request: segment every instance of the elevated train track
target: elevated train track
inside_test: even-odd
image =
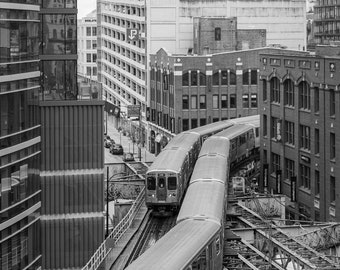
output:
[[[282,230],[272,221],[264,219],[256,213],[240,204],[236,204],[236,214],[235,219],[246,228],[250,228],[253,229],[254,236],[254,241],[253,246],[261,253],[267,255],[269,262],[273,262],[283,269],[287,269],[288,265],[292,266],[294,270],[305,269],[314,269],[323,270],[340,269],[340,265],[323,254],[308,246],[301,241],[299,241],[289,235]],[[237,233],[237,229],[235,229],[235,233]]]

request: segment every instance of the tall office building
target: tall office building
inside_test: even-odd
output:
[[[195,34],[193,25],[195,17],[237,17],[238,23],[238,29],[266,29],[267,44],[280,44],[291,49],[302,50],[306,48],[306,22],[305,18],[306,4],[304,0],[279,1],[254,1],[250,0],[244,1],[224,0],[202,1],[174,0],[167,1],[161,0],[113,0],[109,1],[97,0],[98,20],[98,78],[103,86],[103,93],[109,101],[121,106],[122,112],[126,111],[126,105],[141,105],[143,118],[143,126],[146,126],[145,116],[147,107],[150,107],[150,88],[148,84],[150,55],[156,53],[160,48],[164,48],[171,54],[186,54],[193,51]],[[142,133],[146,134],[143,129]],[[148,125],[152,125],[149,121]]]
[[[0,0],[0,201],[0,268],[8,270],[15,269],[57,269],[80,268],[85,264],[103,240],[104,233],[103,200],[103,166],[104,162],[103,143],[103,101],[97,100],[79,101],[77,92],[77,46],[76,1]]]
[[[97,100],[78,100],[77,77],[77,0],[60,1],[44,0],[42,4],[40,14],[41,25],[40,30],[41,47],[40,52],[40,60],[42,87],[42,92],[40,104],[40,114],[42,130],[42,149],[41,174],[42,197],[41,217],[42,269],[64,269],[79,268],[85,265],[102,241],[104,236],[103,195],[103,175],[104,159],[103,136],[103,101]]]
[[[97,56],[97,11],[95,10],[90,13],[84,17],[78,20],[78,24],[77,28],[78,32],[78,45],[77,43],[78,51],[78,76],[86,81],[92,80],[96,82],[97,80],[97,62],[96,64]]]
[[[39,68],[39,8],[38,1],[0,0],[0,7],[0,193],[0,266],[1,270],[20,269],[38,269],[41,265],[40,228],[41,190],[39,174],[41,151],[41,130],[39,110],[40,73]]]
[[[327,0],[317,0],[314,6],[315,39],[317,44],[330,44],[336,42],[340,43],[340,0],[333,0],[335,1]]]

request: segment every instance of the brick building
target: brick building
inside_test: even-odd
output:
[[[304,220],[329,221],[340,221],[340,199],[339,194],[340,188],[338,178],[340,174],[340,168],[338,158],[340,154],[340,125],[339,127],[340,112],[338,104],[340,104],[339,87],[340,82],[339,69],[340,65],[339,48],[333,47],[316,47],[316,55],[304,54],[292,54],[262,53],[260,59],[261,88],[260,95],[261,135],[261,158],[263,166],[262,188],[275,193],[282,193],[288,197],[288,218]]]
[[[183,131],[220,120],[258,114],[259,110],[258,90],[259,86],[259,53],[279,52],[284,50],[272,48],[260,48],[256,49],[228,52],[206,55],[195,56],[189,55],[172,55],[162,48],[156,54],[151,55],[150,72],[150,93],[149,136],[149,145],[151,152],[158,153],[172,136]]]

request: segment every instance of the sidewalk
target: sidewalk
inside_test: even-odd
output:
[[[108,120],[107,124],[108,134],[115,142],[116,144],[120,144],[123,146],[124,152],[125,153],[130,152],[134,154],[135,161],[139,161],[138,151],[138,147],[136,144],[132,143],[132,140],[127,136],[125,136],[116,129],[115,126],[114,120],[114,116],[108,116],[107,120]],[[147,151],[145,147],[141,147],[141,161],[144,162],[153,162],[156,156],[148,151]],[[105,119],[107,118],[104,118],[104,125],[105,123]]]

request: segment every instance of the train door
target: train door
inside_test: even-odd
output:
[[[157,191],[157,197],[159,201],[166,201],[167,194],[166,187],[166,178],[164,174],[160,174],[159,176],[158,174]]]

